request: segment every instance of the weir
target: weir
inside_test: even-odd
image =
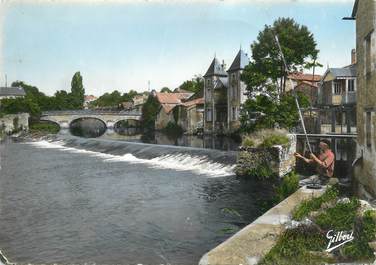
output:
[[[208,174],[212,176],[217,176],[234,175],[234,171],[237,155],[237,151],[225,151],[210,149],[176,146],[161,145],[129,142],[104,139],[93,139],[83,138],[67,135],[60,135],[49,139],[51,148],[67,148],[64,150],[87,152],[94,155],[103,153],[103,157],[109,161],[125,161],[139,163],[145,163],[156,167],[169,168],[177,170],[192,170],[201,173]],[[44,145],[41,142],[35,144]]]

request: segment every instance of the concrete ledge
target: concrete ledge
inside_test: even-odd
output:
[[[269,252],[276,243],[279,235],[283,232],[285,228],[284,224],[291,220],[291,214],[294,208],[304,200],[319,196],[324,193],[324,189],[318,190],[310,190],[303,187],[258,218],[252,223],[241,230],[215,248],[204,255],[199,262],[199,265],[252,265],[257,264],[260,259]]]

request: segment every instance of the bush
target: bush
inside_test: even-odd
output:
[[[289,141],[289,139],[287,136],[287,131],[283,130],[269,129],[263,129],[258,131],[251,134],[246,135],[243,137],[242,146],[247,147],[252,147],[267,148],[271,147],[275,145],[280,145],[284,146],[288,145]]]
[[[324,262],[330,262],[333,260],[325,259],[313,255],[311,251],[322,251],[326,245],[326,239],[324,235],[320,234],[317,228],[312,226],[300,226],[294,229],[288,229],[281,235],[277,243],[259,264],[266,265],[272,265],[277,264],[281,265],[300,264],[321,264]]]
[[[250,168],[247,173],[247,176],[254,177],[258,180],[262,180],[271,179],[275,176],[275,174],[269,166],[265,164],[261,164],[254,168]]]
[[[183,130],[182,127],[175,123],[171,122],[170,121],[162,131],[166,134],[172,136],[179,136],[183,134]]]
[[[60,128],[57,124],[51,123],[45,122],[47,123],[41,122],[39,123],[34,123],[30,124],[30,132],[35,133],[54,134],[58,133],[60,129]]]
[[[328,230],[333,229],[337,231],[346,230],[351,230],[355,221],[356,215],[356,211],[360,204],[358,199],[354,198],[347,203],[344,202],[338,203],[333,207],[328,209],[324,212],[319,215],[315,218],[315,222],[322,228]]]
[[[331,201],[337,198],[339,193],[337,189],[333,187],[329,187],[322,196],[308,200],[303,201],[294,211],[292,217],[293,215],[293,219],[297,220],[301,220],[305,217],[311,212],[320,209],[320,208],[323,203]]]
[[[284,177],[281,183],[276,189],[276,197],[275,199],[278,204],[280,202],[289,196],[297,190],[298,190],[299,186],[299,177],[295,172],[291,172],[285,176]]]

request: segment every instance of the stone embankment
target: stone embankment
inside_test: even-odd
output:
[[[289,197],[268,211],[263,215],[215,248],[204,255],[199,262],[199,265],[230,265],[234,264],[253,265],[257,264],[261,258],[265,256],[277,242],[278,238],[286,228],[286,224],[291,221],[291,216],[293,209],[304,200],[314,197],[318,197],[323,194],[324,189],[316,190],[312,190],[302,187]]]
[[[27,113],[22,113],[18,114],[8,114],[1,117],[0,118],[0,131],[1,131],[6,134],[9,134],[13,132],[18,130],[21,131],[28,131],[29,127],[29,116],[31,116]]]
[[[292,171],[295,167],[296,161],[294,156],[294,152],[296,152],[296,135],[289,134],[289,144],[285,146],[279,145],[267,148],[241,147],[239,152],[236,166],[235,171],[238,176],[248,176],[252,172],[256,173],[266,169],[271,173],[276,175],[282,177]]]

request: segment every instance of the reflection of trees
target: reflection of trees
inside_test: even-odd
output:
[[[114,128],[115,132],[121,135],[125,135],[130,136],[134,135],[139,134],[141,133],[141,129],[140,122],[136,120],[121,120],[114,125]]]
[[[70,131],[73,135],[82,137],[91,138],[98,137],[105,133],[106,129],[106,126],[104,122],[98,119],[92,118],[80,118],[78,119],[73,121],[70,125]]]

